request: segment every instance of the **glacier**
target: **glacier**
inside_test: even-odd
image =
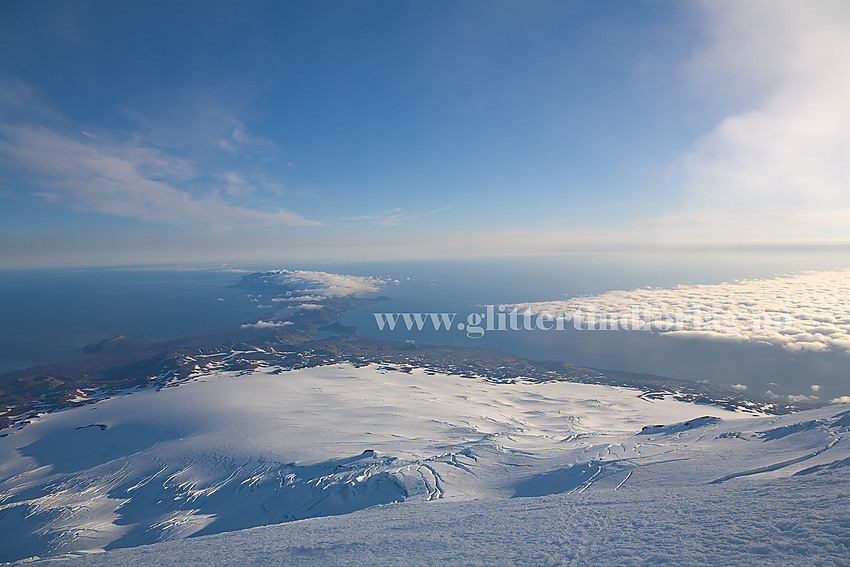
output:
[[[77,565],[386,564],[638,564],[847,564],[850,559],[850,404],[837,404],[780,416],[683,401],[671,395],[649,396],[634,388],[560,381],[495,382],[416,367],[405,369],[342,363],[283,371],[270,366],[247,370],[199,370],[178,386],[132,393],[44,415],[0,441],[0,561]]]

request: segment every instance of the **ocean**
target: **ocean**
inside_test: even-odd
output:
[[[313,269],[345,274],[383,277],[389,284],[380,292],[390,300],[345,314],[342,324],[355,326],[362,337],[500,350],[534,359],[557,359],[592,368],[642,372],[744,389],[754,395],[819,403],[850,394],[850,356],[845,352],[793,352],[778,346],[749,341],[731,341],[630,331],[565,330],[561,331],[493,331],[473,339],[461,330],[381,330],[374,319],[377,312],[457,312],[460,321],[489,305],[557,300],[639,288],[673,288],[680,285],[711,284],[813,270],[850,269],[850,256],[843,251],[777,250],[773,252],[719,251],[713,253],[546,256],[506,259],[257,266],[249,270],[280,268]],[[214,269],[128,268],[71,270],[0,271],[0,373],[80,356],[82,346],[121,334],[134,341],[161,341],[255,318],[263,301],[231,286],[239,281],[244,272]]]
[[[79,357],[83,346],[121,335],[138,342],[155,341],[178,337],[234,323],[251,317],[257,310],[256,304],[242,292],[227,287],[240,280],[242,274],[218,271],[195,270],[187,271],[147,269],[87,269],[75,270],[0,271],[0,373]]]

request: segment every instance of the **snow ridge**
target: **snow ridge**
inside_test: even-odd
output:
[[[628,388],[558,381],[501,383],[413,368],[404,371],[373,365],[335,364],[282,372],[273,367],[232,370],[223,365],[198,371],[178,388],[153,389],[51,414],[0,440],[0,527],[6,535],[0,544],[0,560],[137,547],[141,545],[242,533],[245,528],[328,520],[333,517],[378,518],[402,505],[408,514],[434,521],[432,507],[455,502],[471,508],[443,508],[462,518],[469,510],[518,510],[507,501],[538,502],[541,526],[561,516],[550,503],[566,506],[604,496],[616,507],[635,501],[652,502],[676,494],[708,507],[719,486],[730,493],[756,484],[769,493],[777,485],[805,491],[822,503],[845,478],[850,455],[850,410],[842,404],[781,416],[760,416],[655,396]],[[850,543],[850,522],[833,527],[833,538]],[[545,542],[531,540],[528,549],[546,548]],[[496,516],[489,521],[502,526],[510,518]],[[481,526],[467,526],[470,534],[486,529]],[[340,561],[330,550],[323,560]],[[839,518],[839,509],[823,512]],[[168,553],[156,561],[168,565]],[[220,361],[234,354],[209,357]]]

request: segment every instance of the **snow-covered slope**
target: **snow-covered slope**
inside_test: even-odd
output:
[[[452,556],[460,563],[589,561],[627,562],[653,554],[674,564],[693,561],[800,563],[812,553],[836,565],[850,557],[850,517],[847,494],[850,459],[850,406],[839,405],[778,417],[755,417],[718,408],[644,396],[637,390],[566,382],[505,384],[414,369],[408,373],[371,366],[336,365],[281,372],[272,367],[244,373],[201,374],[179,387],[145,391],[49,415],[0,440],[0,560],[166,543],[74,559],[85,564],[252,564],[243,546],[250,546],[270,563],[289,564],[300,560],[334,563],[440,562]]]

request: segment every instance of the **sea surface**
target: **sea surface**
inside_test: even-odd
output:
[[[179,337],[230,324],[249,318],[257,311],[257,302],[228,286],[239,281],[241,274],[221,271],[194,270],[188,271],[144,269],[88,269],[82,270],[0,271],[0,373],[79,357],[83,346],[122,334],[132,341],[147,342]]]
[[[850,254],[841,250],[778,250],[771,252],[723,251],[694,254],[624,254],[553,256],[477,260],[244,266],[249,272],[277,268],[315,269],[344,274],[378,276],[389,282],[381,292],[390,300],[345,314],[341,323],[357,327],[359,336],[401,341],[496,349],[535,359],[559,359],[587,367],[648,373],[741,388],[756,396],[806,396],[812,404],[850,394],[850,357],[845,353],[793,353],[776,346],[750,342],[709,340],[631,331],[521,331],[489,332],[479,338],[470,338],[463,330],[380,330],[375,320],[375,312],[455,312],[463,322],[469,313],[480,312],[485,305],[558,300],[616,290],[725,282],[813,270],[850,268]],[[245,272],[217,269],[127,268],[36,271],[0,271],[0,372],[78,357],[83,346],[122,334],[133,341],[153,341],[177,337],[256,318],[259,306],[268,300],[232,287]]]
[[[850,395],[850,355],[846,352],[793,352],[778,346],[750,341],[722,340],[635,331],[576,330],[568,326],[564,331],[490,331],[478,338],[469,338],[464,330],[408,330],[401,324],[393,331],[378,329],[375,312],[455,312],[462,323],[470,313],[481,313],[485,305],[561,300],[574,297],[647,287],[670,288],[680,285],[709,284],[775,277],[786,274],[850,268],[850,255],[844,250],[776,250],[771,252],[719,251],[715,253],[541,257],[517,259],[421,263],[392,266],[385,276],[399,280],[386,288],[390,301],[346,314],[341,323],[357,327],[360,336],[418,343],[431,343],[499,350],[538,360],[556,359],[591,368],[629,371],[711,383],[768,399],[817,404]],[[380,266],[350,266],[347,272],[382,274]],[[850,297],[836,297],[835,301],[850,302]]]

